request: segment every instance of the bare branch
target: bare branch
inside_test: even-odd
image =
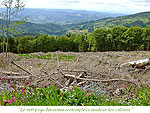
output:
[[[114,82],[121,81],[129,83],[136,85],[134,82],[123,79],[115,79],[103,80],[91,79],[79,78],[74,75],[71,75],[67,74],[66,73],[65,78],[71,78],[84,81],[88,81],[99,82]]]
[[[21,66],[17,64],[13,61],[11,63],[24,71],[29,74],[33,75],[33,73],[32,73],[26,69],[25,69]]]

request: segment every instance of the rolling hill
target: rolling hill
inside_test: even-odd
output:
[[[41,34],[56,35],[61,35],[65,34],[67,30],[66,29],[64,26],[56,24],[48,23],[42,24],[38,24],[27,22],[26,22],[22,24],[17,26],[16,28],[15,26],[15,31],[19,32],[17,33],[12,34],[15,36],[24,36],[26,35],[31,36],[35,36],[35,35],[37,36]],[[5,20],[0,20],[0,27],[3,23],[4,26],[6,22],[5,21]],[[2,32],[1,28],[0,30],[0,34]]]
[[[144,26],[150,25],[150,12],[141,12],[143,13],[132,14],[134,15],[121,16],[113,18],[109,18],[99,19],[100,20],[86,22],[82,24],[76,26],[71,29],[74,30],[83,30],[88,29],[89,31],[90,32],[97,28],[112,28],[114,26],[124,26],[128,27],[133,26],[146,27]]]
[[[63,9],[37,9],[29,8],[25,8],[23,11],[19,12],[19,14],[22,18],[23,17],[29,16],[28,21],[28,22],[35,23],[50,23],[63,25],[70,24],[75,24],[89,21],[94,20],[100,19],[108,17],[115,17],[123,15],[121,14],[115,14],[102,12],[90,11],[79,10]],[[1,8],[1,11],[4,11],[4,8]]]
[[[21,35],[28,35],[33,36],[46,33],[46,34],[51,35],[63,35],[68,31],[87,31],[91,32],[95,29],[100,28],[112,28],[114,26],[124,26],[128,27],[133,26],[146,27],[144,26],[150,25],[150,12],[141,12],[143,13],[139,13],[131,15],[115,17],[112,18],[112,17],[96,20],[91,21],[82,23],[84,22],[74,24],[70,24],[64,25],[49,23],[39,23],[41,24],[27,22],[22,25],[19,25],[16,29],[20,34]],[[5,22],[4,20],[0,20],[0,25],[4,24]],[[19,36],[17,33],[15,36]],[[1,29],[0,31],[1,33]]]

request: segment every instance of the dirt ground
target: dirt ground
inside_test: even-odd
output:
[[[22,56],[18,56],[17,54],[9,53],[9,57],[7,60],[4,56],[3,58],[3,53],[0,54],[0,77],[1,77],[5,76],[7,79],[3,81],[2,80],[0,86],[2,90],[4,88],[9,89],[8,84],[12,84],[15,83],[19,85],[17,86],[23,87],[23,84],[27,81],[31,81],[32,85],[36,87],[43,87],[49,85],[56,85],[57,87],[70,88],[70,90],[73,86],[77,85],[82,88],[86,90],[88,88],[94,89],[95,88],[102,91],[112,93],[118,88],[122,87],[122,84],[126,84],[128,82],[120,81],[108,82],[102,83],[104,82],[99,82],[87,81],[82,84],[78,84],[83,82],[81,81],[83,80],[77,80],[65,78],[64,75],[68,74],[71,75],[75,75],[76,78],[80,75],[85,79],[104,80],[121,79],[133,82],[134,83],[138,84],[138,81],[141,81],[141,83],[146,84],[150,84],[150,66],[146,66],[144,69],[140,69],[134,68],[128,65],[122,66],[122,64],[132,61],[141,60],[141,59],[150,58],[150,52],[140,51],[132,51],[130,52],[92,52],[88,53],[88,52],[84,53],[64,52],[57,52],[51,53],[53,52],[45,53],[31,53],[34,55],[49,55],[49,54],[53,56],[65,54],[66,55],[75,56],[75,58],[71,61],[66,61],[64,60],[60,61],[53,58],[51,59],[40,59],[36,58],[28,59]],[[32,75],[27,73],[10,62],[13,61],[27,71],[32,73]],[[19,74],[8,74],[4,72],[12,72],[21,73]],[[16,78],[11,79],[11,77],[18,77],[18,79]]]

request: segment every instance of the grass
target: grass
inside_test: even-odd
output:
[[[57,59],[56,55],[53,55],[53,56],[49,54],[50,55],[40,55],[26,54],[19,54],[17,55],[26,59],[31,59],[35,58],[40,59],[50,59],[57,60]],[[62,54],[59,55],[59,60],[62,61],[71,61],[75,59],[75,56],[66,55]],[[18,58],[17,61],[18,61],[22,58]]]
[[[75,89],[70,91],[61,90],[57,88],[54,86],[49,86],[51,87],[46,86],[42,88],[36,88],[34,89],[30,87],[30,82],[26,82],[25,85],[25,87],[21,89],[16,89],[15,85],[10,85],[9,88],[10,88],[9,91],[4,91],[4,90],[0,92],[0,105],[3,106],[149,106],[150,104],[150,85],[142,85],[138,87],[134,86],[133,85],[131,89],[130,86],[130,85],[125,86],[121,95],[115,98],[111,98],[105,94],[102,93],[98,94],[92,93],[90,90],[84,91],[77,87],[73,88]],[[0,79],[3,80],[5,79]],[[130,88],[130,93],[129,91]]]

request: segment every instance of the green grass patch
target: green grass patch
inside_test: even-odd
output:
[[[26,59],[30,59],[34,58],[41,59],[50,59],[57,60],[57,56],[55,55],[51,56],[53,55],[40,55],[26,54],[19,54],[17,55]],[[62,54],[60,54],[58,58],[59,58],[60,61],[71,61],[76,58],[75,57],[75,56],[66,55]],[[22,58],[18,58],[17,61],[18,61]]]
[[[73,56],[61,54],[62,55],[58,55],[60,56],[58,57],[60,61],[70,61],[76,58],[74,57],[76,56]],[[54,55],[55,60],[57,60],[56,55]]]
[[[27,54],[18,54],[18,56],[25,57],[23,58],[30,59],[34,58],[43,59],[51,59],[51,55],[39,55]]]

